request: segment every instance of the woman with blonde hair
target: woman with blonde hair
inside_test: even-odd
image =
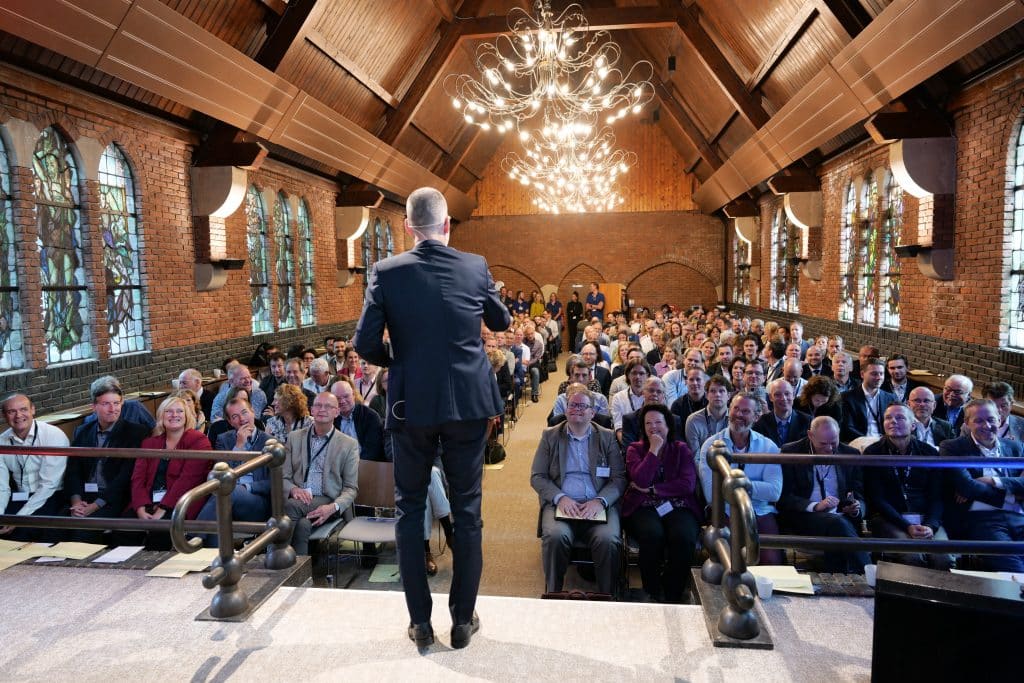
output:
[[[307,399],[299,387],[289,384],[284,384],[278,387],[274,395],[272,406],[274,410],[274,415],[266,420],[266,431],[270,437],[275,439],[283,444],[287,442],[288,435],[293,431],[309,427],[312,423],[307,404]]]
[[[185,398],[191,403],[196,419],[196,424],[194,428],[199,431],[206,433],[209,427],[206,417],[203,413],[199,399],[195,392],[189,389],[180,389],[173,392],[168,396]]]

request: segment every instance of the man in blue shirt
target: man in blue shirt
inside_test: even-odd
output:
[[[590,288],[590,292],[587,296],[586,301],[586,314],[588,318],[596,317],[603,323],[605,306],[606,302],[605,295],[599,291],[599,284],[596,282],[592,282]]]

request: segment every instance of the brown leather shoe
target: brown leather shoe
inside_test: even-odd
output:
[[[438,571],[438,567],[430,551],[425,551],[425,557],[426,571],[429,576],[435,576]]]

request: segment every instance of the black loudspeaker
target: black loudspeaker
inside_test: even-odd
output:
[[[875,602],[872,661],[872,681],[876,683],[888,681],[1008,681],[1021,679],[1021,661],[1017,659],[1024,630],[1024,600],[1020,584],[883,562],[878,565]]]

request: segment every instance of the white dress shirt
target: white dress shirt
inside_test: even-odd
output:
[[[41,507],[53,493],[61,489],[68,458],[61,456],[13,455],[0,455],[0,511],[6,510],[12,496],[11,479],[15,482],[17,493],[29,493],[29,498],[16,514],[29,516]],[[64,432],[57,427],[34,420],[24,440],[16,436],[13,429],[8,429],[0,435],[0,445],[52,447],[68,447],[70,443]]]

